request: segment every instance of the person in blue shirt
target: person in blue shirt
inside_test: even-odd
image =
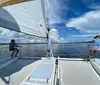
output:
[[[90,56],[92,58],[96,55],[96,51],[99,50],[100,50],[100,35],[98,35],[94,37],[93,44],[92,46],[89,46]]]
[[[20,50],[16,47],[20,47],[14,42],[16,41],[12,39],[9,45],[9,50],[12,51],[11,56],[12,58],[13,56],[14,52],[15,54],[15,56],[16,58],[19,51]],[[17,53],[15,53],[15,52],[16,52]]]

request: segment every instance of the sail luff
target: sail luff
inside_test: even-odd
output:
[[[41,1],[42,7],[43,9],[42,10],[44,19],[45,25],[46,28],[47,26],[46,27],[47,23],[46,20],[47,22],[46,17],[46,10],[45,1]]]

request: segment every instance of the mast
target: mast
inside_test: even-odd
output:
[[[52,50],[51,49],[51,43],[50,30],[49,24],[48,13],[48,0],[45,1],[46,9],[45,8],[46,12],[45,13],[47,17],[46,20],[47,24],[46,22],[47,32],[47,43],[48,45],[47,52],[46,56],[47,58],[54,57],[53,54]]]
[[[48,42],[48,48],[46,57],[51,58],[49,57],[54,57],[53,54],[51,47],[51,43],[50,32],[50,28],[48,28],[47,38]]]

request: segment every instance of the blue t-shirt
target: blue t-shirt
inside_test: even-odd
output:
[[[96,47],[100,47],[100,39],[98,38],[96,39],[94,39],[94,44],[92,44]]]
[[[16,43],[15,42],[11,42],[9,45],[9,49],[12,50],[14,50],[14,48],[16,45]]]

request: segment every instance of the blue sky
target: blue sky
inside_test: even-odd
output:
[[[100,34],[100,0],[47,0],[46,6],[47,10],[46,9],[48,24],[51,29],[51,37],[52,41],[59,42],[76,42],[87,41],[92,40],[95,35]],[[18,42],[36,42],[34,41],[39,42],[43,41],[43,39],[34,38],[33,36],[29,36],[19,33],[12,31],[10,31],[6,29],[1,28],[0,31],[1,36],[0,37],[1,42],[9,42],[10,39],[15,38]],[[45,39],[44,42],[46,41]],[[27,38],[27,41],[26,40]],[[28,40],[29,39],[31,40]]]
[[[100,34],[100,0],[48,0],[47,4],[48,8],[48,13],[47,11],[48,16],[48,20],[49,24],[50,27],[55,29],[59,32],[57,32],[59,36],[58,37],[60,41],[60,38],[64,38],[62,39],[66,42],[72,42],[83,41],[87,41],[92,40],[95,35]]]

